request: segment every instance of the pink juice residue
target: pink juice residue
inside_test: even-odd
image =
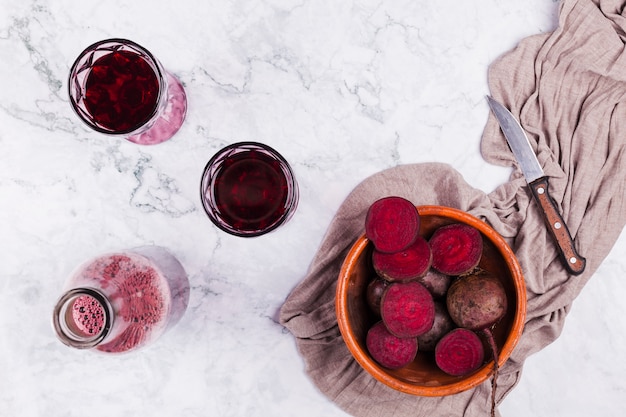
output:
[[[97,258],[80,269],[74,278],[73,285],[93,286],[99,288],[106,296],[113,307],[115,317],[111,333],[96,349],[105,352],[117,353],[124,352],[143,346],[163,333],[166,328],[180,317],[186,307],[188,292],[184,271],[177,261],[165,259],[166,263],[165,268],[160,268],[148,257],[130,253],[108,255]],[[93,311],[88,307],[89,299],[79,303],[80,297],[74,304],[80,312],[75,316],[76,326],[89,334],[103,324],[97,320],[100,313],[96,307]],[[82,314],[81,309],[90,312]],[[173,302],[172,295],[176,296]]]
[[[88,295],[82,295],[75,300],[72,305],[72,320],[73,320],[77,330],[85,336],[94,336],[98,334],[102,331],[105,322],[104,311],[104,307],[95,298]]]

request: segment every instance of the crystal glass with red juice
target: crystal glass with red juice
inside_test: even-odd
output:
[[[60,340],[68,346],[81,349],[92,349],[107,353],[123,353],[136,350],[152,342],[179,321],[185,312],[189,298],[189,283],[184,268],[170,252],[163,248],[155,246],[146,246],[120,252],[101,255],[82,264],[67,281],[65,293],[59,298],[53,313],[53,325]]]
[[[297,206],[299,194],[297,182],[289,164],[277,151],[266,145],[255,142],[241,142],[227,146],[212,157],[206,166],[201,180],[201,200],[206,213],[216,226],[233,235],[244,237],[258,236],[270,232],[286,222],[291,218]]]
[[[122,39],[109,39],[92,44],[82,52],[72,66],[69,78],[69,94],[72,107],[81,119],[90,127],[99,132],[111,135],[120,135],[135,143],[142,144],[157,144],[169,139],[180,129],[186,114],[186,96],[181,83],[176,77],[165,71],[159,61],[146,49],[130,40]]]

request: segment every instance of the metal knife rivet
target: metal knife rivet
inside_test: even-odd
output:
[[[577,258],[573,257],[570,258],[570,263],[575,264],[577,262]]]
[[[560,229],[562,225],[561,224],[560,222],[556,222],[554,225],[555,230],[556,229]]]
[[[541,187],[537,189],[538,194],[544,194],[545,191],[543,187]]]

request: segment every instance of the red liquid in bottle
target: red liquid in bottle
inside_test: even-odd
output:
[[[116,51],[98,58],[94,63],[85,83],[85,106],[95,123],[102,128],[113,133],[124,133],[134,131],[150,120],[154,113],[159,101],[159,79],[153,68],[141,55],[128,51]]]
[[[223,220],[237,230],[242,231],[260,231],[275,224],[285,213],[289,190],[289,185],[281,166],[281,162],[262,152],[252,150],[233,155],[225,160],[221,169],[217,174],[215,180],[215,202]]]
[[[172,255],[162,249],[154,247],[133,248],[134,252],[116,253],[100,256],[82,265],[71,278],[68,284],[71,289],[59,302],[60,309],[54,310],[59,324],[56,328],[63,341],[72,346],[93,347],[101,352],[118,353],[127,352],[141,347],[156,339],[181,318],[187,306],[189,291],[187,276],[182,266]],[[94,338],[102,336],[90,345],[93,339],[84,342],[83,338]]]

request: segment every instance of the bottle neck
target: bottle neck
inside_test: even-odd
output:
[[[114,319],[113,309],[110,302],[104,294],[95,288],[75,288],[62,295],[54,308],[53,317],[53,325],[59,339],[66,345],[81,349],[86,349],[94,347],[101,343],[109,333]]]

